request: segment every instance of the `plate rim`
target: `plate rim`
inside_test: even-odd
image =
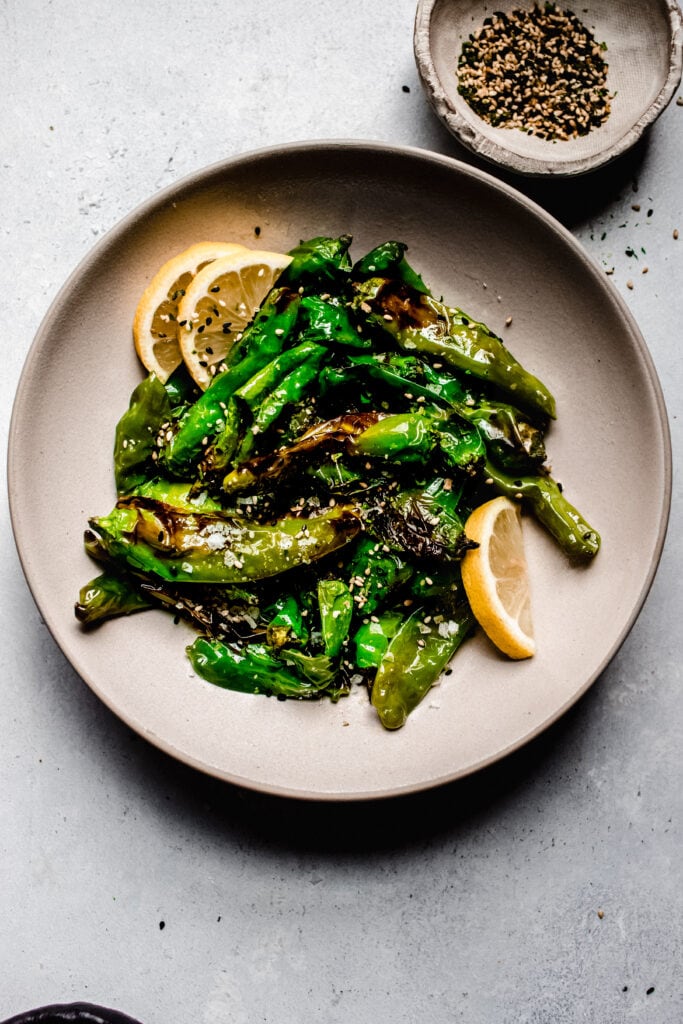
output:
[[[50,302],[26,354],[13,401],[8,434],[7,457],[7,485],[11,527],[22,571],[32,598],[55,643],[78,676],[119,720],[167,755],[204,774],[255,792],[316,802],[348,802],[384,799],[430,790],[477,773],[527,745],[554,724],[583,697],[620,649],[638,618],[652,586],[660,563],[670,516],[673,477],[671,432],[663,391],[651,353],[632,312],[614,284],[601,276],[598,267],[575,236],[538,203],[495,175],[450,156],[419,147],[356,139],[319,139],[264,147],[240,153],[195,169],[139,203],[107,230],[76,264]],[[507,198],[527,209],[560,236],[613,301],[630,330],[650,384],[662,440],[663,489],[657,534],[653,539],[653,555],[637,599],[615,642],[580,688],[554,712],[519,739],[466,767],[425,781],[391,787],[383,791],[324,792],[306,791],[249,779],[208,764],[183,751],[148,729],[143,729],[103,692],[97,682],[75,664],[57,635],[51,615],[37,595],[20,538],[19,519],[20,470],[17,449],[24,404],[22,400],[45,337],[49,334],[56,311],[68,302],[71,292],[86,272],[100,259],[101,255],[142,218],[173,202],[176,196],[200,186],[202,182],[228,173],[232,168],[256,161],[270,161],[288,153],[336,151],[340,149],[410,158],[433,163],[476,180],[505,194]]]

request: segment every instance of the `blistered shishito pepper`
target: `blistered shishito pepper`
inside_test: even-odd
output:
[[[178,415],[197,400],[201,393],[201,389],[191,377],[184,363],[181,363],[164,384],[174,415]]]
[[[113,560],[135,572],[147,573],[168,581],[192,583],[238,583],[266,578],[314,561],[344,546],[361,530],[361,519],[352,507],[337,506],[317,516],[306,519],[289,516],[265,525],[226,514],[212,513],[185,513],[146,499],[133,499],[120,503],[108,516],[90,519],[90,538],[86,533],[86,543],[95,544]]]
[[[302,340],[309,340],[335,347],[339,346],[351,348],[370,348],[373,340],[368,336],[360,333],[352,321],[347,306],[338,299],[324,299],[319,296],[309,295],[302,298],[300,321],[300,336]]]
[[[474,320],[456,307],[449,307],[429,295],[408,294],[383,280],[371,280],[360,286],[355,302],[364,304],[371,309],[374,324],[390,334],[399,347],[408,351],[412,350],[438,357],[455,368],[500,388],[514,402],[538,414],[554,418],[556,414],[554,398],[542,382],[523,367],[509,352],[502,341],[483,324]]]
[[[407,717],[427,694],[473,627],[473,618],[468,606],[464,604],[438,624],[424,621],[429,617],[424,606],[417,609],[403,623],[389,642],[372,684],[371,700],[384,727],[391,730],[403,727]]]
[[[389,611],[364,620],[353,637],[354,649],[354,663],[357,668],[364,670],[373,668],[377,669],[381,663],[391,640],[398,630],[404,618],[399,612]]]
[[[76,618],[86,626],[93,626],[107,619],[130,614],[147,609],[155,603],[129,578],[108,572],[101,574],[82,587],[75,608]]]
[[[371,253],[354,268],[355,295],[352,307],[362,313],[375,329],[386,332],[402,350],[436,356],[455,368],[498,387],[515,403],[544,416],[555,418],[555,400],[544,384],[521,365],[506,348],[502,340],[485,325],[475,320],[456,307],[449,306],[433,297],[423,286],[422,290],[411,284],[406,269],[399,274],[390,260],[386,260],[386,269],[371,273],[370,266],[381,266],[380,261]],[[400,243],[387,243],[398,248],[406,248]]]
[[[461,382],[451,374],[436,369],[428,362],[417,357],[385,352],[382,356],[351,356],[347,365],[340,367],[325,367],[320,374],[321,389],[323,393],[334,387],[359,387],[373,380],[383,383],[394,391],[412,408],[421,403],[432,403],[441,408],[445,407],[456,413],[458,417],[477,428],[485,444],[489,456],[503,469],[512,471],[533,470],[542,465],[546,458],[543,427],[531,422],[529,417],[508,403],[486,399],[464,388]]]
[[[260,433],[269,428],[280,416],[287,406],[301,401],[311,391],[311,385],[316,384],[319,367],[325,355],[325,349],[319,346],[316,351],[310,354],[308,358],[293,370],[265,397],[258,410],[254,421],[254,425]]]
[[[376,247],[355,263],[351,272],[352,281],[361,282],[376,278],[386,278],[400,283],[418,294],[429,295],[429,290],[422,278],[412,267],[404,256],[409,246],[402,242],[390,240]]]
[[[272,289],[252,324],[246,328],[238,347],[241,358],[215,377],[210,386],[190,408],[181,420],[178,427],[161,451],[159,460],[170,474],[183,478],[192,472],[204,449],[225,430],[228,404],[235,392],[282,351],[296,321],[300,298],[286,289]]]
[[[469,545],[463,525],[471,510],[496,491],[525,501],[568,554],[587,559],[598,551],[599,537],[567,500],[545,469],[543,435],[555,410],[552,394],[511,356],[500,338],[456,308],[437,300],[406,259],[404,243],[390,241],[372,251],[351,269],[348,236],[302,241],[251,322],[227,353],[211,386],[202,395],[181,367],[164,386],[151,377],[139,386],[117,428],[115,463],[119,502],[110,515],[90,520],[85,548],[107,571],[82,589],[75,612],[86,625],[152,605],[170,608],[204,634],[187,651],[196,671],[218,685],[248,692],[304,699],[345,695],[356,671],[373,678],[371,699],[385,728],[397,729],[426,694],[473,625],[460,578],[459,559]]]
[[[305,643],[308,639],[309,632],[304,625],[302,611],[296,598],[291,594],[285,594],[277,598],[272,609],[272,616],[267,625],[267,645],[278,648],[293,642]]]
[[[440,562],[458,560],[470,544],[465,536],[463,521],[458,511],[462,490],[462,482],[458,487],[451,478],[436,477],[421,489],[406,489],[388,496],[377,513],[369,517],[373,528],[378,529],[389,544],[395,543],[399,550],[409,552],[420,560],[429,559]]]
[[[157,441],[160,430],[164,424],[170,424],[172,417],[171,403],[165,387],[154,374],[150,374],[134,390],[130,399],[129,407],[118,422],[115,433],[114,458],[115,479],[118,495],[129,494],[156,474],[156,468],[153,456],[157,450]]]
[[[339,579],[332,578],[319,581],[317,591],[321,631],[325,654],[332,658],[337,658],[341,653],[343,645],[347,638],[353,614],[353,600],[349,589],[345,582]]]
[[[491,464],[487,464],[488,478],[497,492],[514,500],[521,500],[529,506],[540,523],[544,526],[566,554],[579,561],[589,560],[597,554],[601,541],[599,533],[588,523],[577,509],[570,503],[553,477],[543,475],[529,476],[513,476],[504,473]]]
[[[223,490],[230,496],[245,491],[252,493],[267,489],[279,483],[284,479],[322,459],[326,453],[344,453],[350,439],[359,435],[371,425],[376,423],[380,417],[375,413],[345,415],[313,426],[289,446],[248,460],[226,475],[223,482]]]
[[[196,671],[207,681],[224,688],[246,693],[270,695],[298,699],[319,699],[323,696],[340,697],[342,690],[329,691],[329,684],[335,676],[328,659],[316,659],[320,670],[313,672],[310,665],[290,651],[283,651],[278,654],[265,645],[252,644],[239,647],[199,636],[187,649],[190,661]]]
[[[229,495],[250,490],[255,492],[274,485],[277,481],[294,473],[298,466],[316,459],[320,462],[325,455],[346,454],[352,457],[377,459],[382,466],[386,462],[425,464],[436,451],[446,467],[467,470],[485,458],[485,445],[478,431],[454,417],[426,414],[422,412],[394,414],[369,412],[343,416],[315,425],[292,444],[275,452],[245,460],[224,478],[223,489]]]
[[[317,376],[317,371],[328,349],[309,341],[288,349],[277,356],[234,393],[234,402],[230,409],[236,410],[237,416],[228,418],[227,423],[233,422],[234,438],[227,439],[228,425],[217,441],[217,446],[224,445],[223,451],[229,451],[231,458],[227,462],[244,462],[251,455],[257,436],[274,423],[289,404],[300,400]],[[226,468],[226,462],[207,453],[207,464],[215,472]],[[250,410],[246,417],[242,415],[243,406]]]
[[[455,418],[428,415],[418,412],[384,416],[354,439],[352,451],[361,455],[390,460],[424,462],[436,448],[446,465],[455,469],[464,468],[484,459],[485,455],[485,446],[477,430]]]
[[[349,587],[353,592],[353,598],[358,607],[359,614],[371,615],[398,586],[410,579],[413,569],[402,551],[394,550],[371,536],[365,535],[358,541],[348,566],[349,580]]]
[[[305,295],[312,292],[333,293],[345,286],[351,266],[351,262],[348,252],[352,236],[343,235],[337,238],[318,237],[302,242],[290,251],[291,261],[278,278],[275,285],[287,287],[293,290],[302,289]]]
[[[273,389],[279,386],[293,370],[305,363],[310,359],[318,360],[324,356],[326,351],[324,347],[310,341],[299,344],[282,352],[260,369],[235,392],[236,396],[243,401],[253,414],[257,413],[260,406]]]
[[[162,478],[158,478],[144,483],[135,489],[134,496],[162,503],[182,512],[221,512],[221,505],[210,497],[206,491],[198,490],[192,485],[178,481],[170,481]]]

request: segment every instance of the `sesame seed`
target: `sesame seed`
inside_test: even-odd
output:
[[[463,44],[457,67],[458,91],[477,114],[494,127],[517,129],[544,139],[567,139],[585,134],[605,121],[610,112],[610,97],[606,88],[607,66],[602,55],[605,46],[598,44],[592,34],[572,12],[559,10],[554,3],[535,4],[531,10],[515,10],[508,14],[494,13]]]

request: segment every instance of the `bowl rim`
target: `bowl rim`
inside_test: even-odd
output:
[[[414,25],[413,42],[414,56],[421,81],[432,108],[448,129],[471,152],[490,163],[504,167],[518,174],[530,177],[566,177],[584,174],[607,164],[632,147],[669,104],[681,80],[683,69],[683,16],[678,0],[660,0],[669,20],[671,39],[669,50],[669,71],[661,90],[649,106],[628,131],[613,143],[596,153],[581,158],[549,163],[541,158],[520,155],[479,132],[475,126],[458,112],[443,87],[432,56],[430,41],[431,22],[435,9],[445,0],[418,0]]]

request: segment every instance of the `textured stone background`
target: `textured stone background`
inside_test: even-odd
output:
[[[5,513],[2,532],[0,831],[0,1018],[47,1002],[83,999],[116,1006],[150,1024],[191,1021],[239,1024],[465,1022],[472,1024],[620,1024],[625,1021],[673,1024],[683,1019],[681,829],[681,510],[678,478],[667,546],[650,598],[622,650],[588,695],[554,728],[519,754],[465,783],[377,807],[315,807],[248,794],[200,777],[147,745],[110,714],[80,681],[46,632],[24,583]],[[421,92],[412,57],[413,2],[255,0],[141,1],[0,0],[0,184],[0,279],[4,313],[1,431],[5,442],[15,387],[32,337],[60,285],[101,235],[148,195],[205,164],[258,147],[313,138],[358,138],[410,144],[469,159],[433,117]],[[669,406],[676,453],[680,446],[683,239],[674,242],[673,228],[683,229],[683,109],[673,102],[642,145],[609,170],[571,184],[532,185],[525,189],[564,221],[622,291],[650,346]]]

